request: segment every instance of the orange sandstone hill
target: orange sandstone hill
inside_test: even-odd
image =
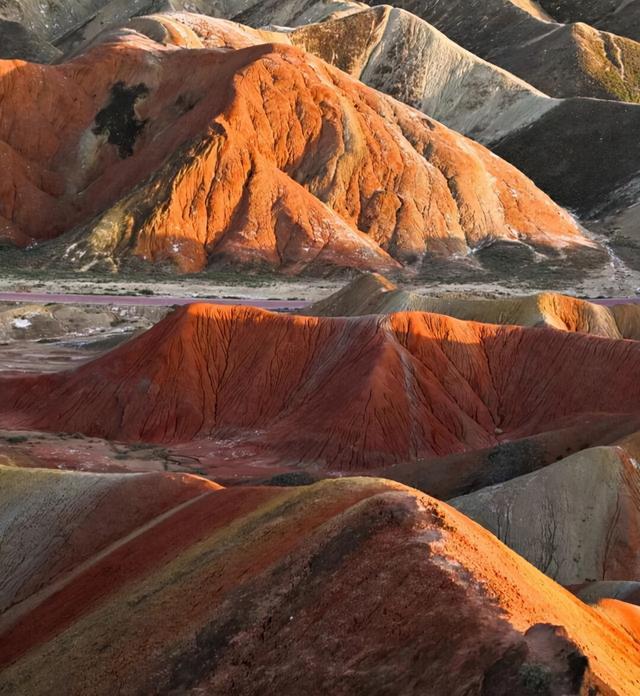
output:
[[[0,694],[7,696],[51,694],[177,693],[318,695],[327,693],[493,695],[549,693],[631,695],[640,689],[640,660],[629,622],[587,606],[452,508],[402,486],[377,479],[341,479],[302,488],[237,488],[205,491],[128,533],[39,589],[28,592],[24,600],[0,620]],[[31,482],[36,480],[50,506],[49,517],[33,516],[29,531],[8,523],[1,552],[6,560],[22,556],[17,539],[55,540],[49,519],[63,518],[83,526],[89,544],[100,525],[96,518],[86,517],[85,474],[65,473],[62,495],[51,472],[12,471],[11,504],[32,508]],[[3,526],[11,519],[3,503],[0,514]],[[91,476],[88,487],[98,488],[100,476]],[[5,487],[1,486],[0,501],[8,499]],[[77,535],[70,540],[71,554],[78,541]]]
[[[640,383],[632,377],[640,367],[640,344],[548,329],[480,324],[423,312],[348,318],[321,318],[279,315],[251,308],[194,305],[175,311],[149,331],[96,360],[68,372],[0,378],[0,428],[76,432],[117,440],[175,443],[204,437],[211,449],[232,442],[261,456],[274,455],[280,462],[314,464],[333,470],[364,470],[416,459],[489,447],[506,438],[513,439],[563,427],[576,426],[594,416],[636,414],[640,409]]]
[[[25,246],[60,238],[44,248],[43,258],[89,268],[100,262],[113,269],[129,258],[166,263],[184,271],[197,271],[216,260],[262,265],[291,273],[336,266],[386,270],[420,262],[430,254],[462,254],[496,240],[524,242],[544,251],[591,245],[575,222],[517,170],[478,145],[408,107],[361,84],[336,69],[294,47],[266,44],[235,50],[166,46],[130,29],[117,33],[73,60],[53,67],[14,61],[0,61],[0,98],[4,107],[0,130],[0,155],[6,175],[0,184],[0,237]]]

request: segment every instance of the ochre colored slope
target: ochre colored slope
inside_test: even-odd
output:
[[[635,199],[628,183],[639,175],[640,147],[636,134],[640,125],[640,109],[637,105],[604,99],[595,100],[591,98],[552,99],[517,77],[463,49],[427,22],[414,15],[387,5],[357,12],[334,20],[300,26],[296,29],[267,33],[222,20],[184,13],[137,19],[127,26],[156,40],[184,45],[184,30],[208,47],[238,48],[273,40],[293,44],[339,68],[373,88],[387,94],[483,144],[521,170],[556,201],[587,219],[601,219],[600,210],[607,208],[607,214],[633,205]],[[604,40],[595,34],[596,54],[603,52],[620,68],[627,58],[612,38]],[[535,20],[516,9],[517,15],[540,26],[544,33],[572,33],[570,28]],[[575,39],[585,50],[595,33],[582,25]],[[631,76],[639,60],[630,59],[622,74]],[[531,44],[525,37],[527,67],[530,67]],[[572,60],[556,59],[553,66],[563,69]],[[604,76],[615,83],[615,70],[604,70]],[[597,68],[598,60],[586,61]]]
[[[3,666],[0,694],[45,694],[64,690],[66,694],[159,693],[308,694],[380,692],[381,685],[393,694],[444,693],[458,696],[483,690],[497,696],[524,692],[532,673],[545,675],[550,694],[587,693],[590,688],[613,694],[630,694],[640,689],[640,665],[636,644],[627,632],[562,589],[469,520],[443,504],[398,485],[374,479],[342,479],[299,489],[237,489],[214,491],[181,508],[175,515],[62,581],[56,594],[36,602],[4,628],[0,641]]]
[[[414,107],[447,126],[493,148],[494,152],[521,170],[556,201],[587,219],[601,219],[604,208],[608,213],[631,207],[637,198],[628,187],[631,180],[639,175],[640,145],[636,134],[640,125],[640,109],[636,104],[593,98],[552,99],[514,75],[470,53],[428,23],[414,15],[387,5],[356,12],[332,21],[308,24],[278,33],[253,30],[227,21],[184,13],[137,19],[127,26],[155,40],[184,45],[184,30],[207,47],[237,48],[273,41],[293,44],[338,67],[371,87]],[[508,2],[506,6],[526,23],[533,22],[546,36],[573,38],[589,58],[579,59],[615,85],[617,68],[631,80],[639,60],[627,56],[614,37],[598,34],[584,25],[566,27],[532,18]],[[525,47],[526,67],[531,68],[530,55],[539,44],[526,37],[521,40]],[[563,70],[575,60],[574,56],[568,59],[556,57],[553,68]],[[601,59],[614,61],[616,70],[598,67]],[[574,88],[577,80],[571,79],[567,84]],[[544,79],[552,72],[544,69]]]
[[[489,447],[503,437],[514,438],[577,424],[589,414],[631,414],[640,410],[640,384],[632,377],[640,367],[640,344],[547,329],[531,329],[464,322],[440,315],[415,313],[347,318],[319,318],[279,315],[251,308],[194,305],[177,310],[149,331],[100,358],[73,371],[0,379],[0,427],[15,429],[77,432],[124,441],[182,442],[200,437],[241,443],[278,456],[285,462],[302,461],[336,469],[373,468],[418,458]]]
[[[595,606],[596,610],[600,612],[613,623],[617,624],[627,631],[631,637],[635,640],[640,651],[640,607],[617,600],[613,599],[601,599]]]
[[[0,155],[9,174],[0,185],[0,234],[21,244],[51,239],[71,230],[48,254],[85,268],[98,261],[114,265],[131,256],[149,261],[169,262],[186,271],[200,270],[212,259],[261,264],[293,273],[309,268],[340,266],[388,270],[421,260],[426,253],[462,253],[494,239],[523,240],[543,249],[590,244],[574,221],[519,172],[478,145],[405,106],[361,84],[297,48],[269,43],[238,50],[192,49],[163,45],[129,29],[114,36],[73,60],[57,66],[39,66],[13,61],[0,62],[0,92],[4,116],[0,125]]]
[[[566,331],[585,333],[616,339],[623,338],[640,339],[640,305],[620,305],[609,308],[576,298],[555,293],[542,293],[530,296],[486,299],[461,296],[448,298],[430,297],[401,289],[379,274],[364,274],[336,293],[310,306],[304,313],[313,316],[352,316],[410,311],[418,311],[442,314],[460,319],[490,323],[526,326],[545,326]]]

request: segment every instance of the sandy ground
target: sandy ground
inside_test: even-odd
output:
[[[78,433],[50,433],[27,431],[0,430],[0,465],[34,468],[47,468],[98,473],[122,473],[167,472],[188,473],[207,477],[225,486],[240,485],[249,482],[268,482],[275,476],[304,476],[307,480],[313,476],[313,472],[302,472],[293,464],[287,464],[273,457],[263,456],[245,447],[241,441],[228,441],[201,439],[176,445],[130,444],[84,436]]]
[[[120,295],[161,296],[198,300],[203,298],[304,301],[314,302],[336,292],[349,282],[349,278],[325,279],[306,278],[302,279],[252,277],[246,282],[240,275],[237,282],[218,282],[205,278],[201,280],[191,278],[135,279],[108,278],[98,281],[94,278],[50,278],[32,282],[20,277],[3,276],[0,280],[0,292],[32,292],[52,294],[83,294],[114,295],[114,300]],[[550,288],[543,284],[529,284],[525,286],[508,282],[456,282],[444,283],[438,280],[432,282],[407,280],[397,282],[402,287],[420,293],[438,296],[453,294],[466,294],[482,296],[512,296],[554,290],[570,295],[587,298],[608,297],[632,297],[640,291],[640,273],[631,270],[614,259],[609,266],[576,283],[560,288]]]
[[[202,298],[276,300],[309,300],[314,301],[332,293],[344,286],[349,281],[344,279],[334,280],[289,280],[257,279],[250,282],[224,283],[216,283],[203,278],[202,281],[190,279],[186,281],[178,277],[158,280],[124,280],[116,278],[97,283],[94,278],[50,279],[39,281],[35,284],[18,277],[1,277],[0,282],[0,292],[32,292],[52,294],[145,295],[159,295],[177,298],[192,298],[196,301]]]

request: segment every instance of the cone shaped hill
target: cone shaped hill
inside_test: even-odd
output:
[[[237,50],[168,48],[138,33],[118,36],[57,67],[5,62],[0,65],[3,112],[0,141],[10,173],[0,194],[0,222],[3,237],[23,246],[55,239],[40,250],[41,259],[83,268],[116,267],[125,259],[167,264],[184,271],[197,271],[216,259],[292,272],[338,266],[387,271],[422,262],[426,255],[464,254],[493,240],[528,243],[543,253],[594,246],[575,222],[522,174],[481,147],[409,108],[358,83],[299,48],[268,43]]]

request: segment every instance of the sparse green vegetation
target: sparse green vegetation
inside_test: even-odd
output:
[[[284,487],[295,486],[302,486],[311,485],[318,480],[308,472],[304,471],[300,471],[298,472],[289,472],[276,475],[269,479],[268,484],[274,486]]]
[[[600,88],[602,98],[611,98],[634,103],[640,103],[640,48],[637,42],[621,37],[603,34],[601,39],[585,33],[583,29],[577,27],[574,31],[580,32],[582,41],[585,48],[580,57],[581,63],[586,75],[590,76],[594,89]]]
[[[529,694],[533,694],[537,696],[543,696],[549,693],[551,682],[551,675],[548,669],[543,665],[531,663],[524,663],[519,670],[519,677],[522,684]]]
[[[11,435],[4,438],[7,443],[12,444],[18,444],[27,442],[30,439],[26,436],[20,435]]]

